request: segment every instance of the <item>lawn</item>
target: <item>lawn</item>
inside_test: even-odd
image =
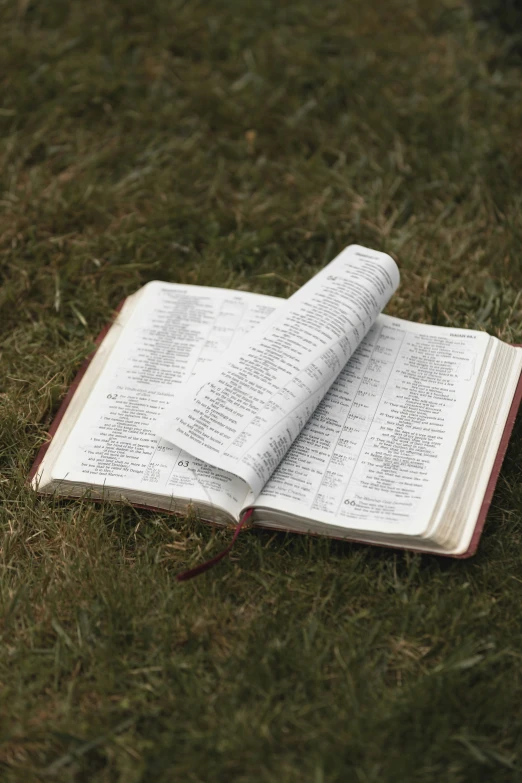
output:
[[[69,383],[121,299],[151,279],[228,287],[288,296],[346,245],[355,242],[389,252],[401,263],[402,283],[387,311],[407,319],[487,330],[507,341],[522,342],[522,19],[515,3],[453,0],[256,0],[90,0],[0,0],[0,778],[7,783],[140,783],[182,781],[189,783],[353,783],[522,781],[522,419],[518,420],[477,556],[466,562],[262,531],[242,532],[229,560],[189,583],[176,583],[176,573],[219,551],[232,536],[200,522],[114,504],[39,498],[25,485],[28,471]]]

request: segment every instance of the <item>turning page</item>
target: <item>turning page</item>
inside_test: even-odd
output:
[[[486,333],[417,324],[381,315],[343,371],[255,502],[255,506],[341,528],[389,534],[421,535],[429,525],[480,378],[490,339]],[[264,520],[262,509],[256,517]]]
[[[156,282],[151,282],[129,300],[107,336],[114,340],[99,376],[63,446],[59,449],[59,438],[55,438],[34,483],[43,487],[51,481],[61,494],[81,494],[81,487],[92,485],[102,486],[105,494],[124,494],[128,490],[200,501],[207,505],[221,507],[235,517],[244,501],[247,489],[243,482],[220,469],[211,467],[158,437],[152,429],[155,421],[173,397],[178,386],[187,382],[193,373],[203,369],[238,339],[268,317],[280,303],[280,299],[245,292]],[[107,337],[92,364],[106,351]],[[52,462],[52,448],[57,451],[56,462]]]
[[[308,420],[399,284],[399,273],[395,261],[385,254],[358,246],[350,246],[288,300],[265,322],[249,335],[248,340],[232,348],[211,368],[209,375],[195,377],[174,399],[160,420],[156,431],[165,439],[194,456],[240,477],[258,494]]]

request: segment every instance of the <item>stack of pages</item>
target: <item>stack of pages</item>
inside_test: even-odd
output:
[[[239,291],[152,282],[127,299],[92,359],[73,386],[34,465],[31,481],[38,492],[116,499],[180,513],[193,509],[203,518],[220,525],[238,521],[246,510],[253,509],[252,522],[265,528],[303,532],[457,556],[471,555],[475,550],[521,395],[522,351],[482,332],[417,324],[380,314],[399,284],[399,270],[389,255],[351,245],[288,300]]]

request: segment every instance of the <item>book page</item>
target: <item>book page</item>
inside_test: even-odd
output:
[[[376,322],[256,501],[254,506],[274,509],[320,522],[359,530],[420,536],[427,528],[447,472],[477,384],[490,339],[486,333],[416,324],[382,315]]]
[[[224,471],[205,464],[159,438],[153,431],[153,424],[174,396],[177,387],[187,382],[193,373],[204,368],[238,339],[268,317],[282,301],[277,298],[237,291],[152,282],[139,291],[135,309],[113,348],[89,397],[52,470],[53,480],[120,488],[203,501],[223,508],[235,516],[244,500],[246,489],[244,483]]]
[[[396,263],[388,255],[357,246],[350,246],[296,293],[250,336],[247,341],[231,350],[211,369],[211,374],[203,379],[199,375],[180,392],[159,422],[157,432],[165,439],[208,463],[216,465],[244,479],[255,494],[259,493],[337,376],[368,331],[400,282]]]

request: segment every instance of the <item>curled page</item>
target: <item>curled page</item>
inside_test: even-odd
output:
[[[259,493],[398,286],[400,273],[392,258],[383,253],[352,245],[346,249],[236,346],[209,367],[204,377],[197,375],[177,394],[158,422],[157,434],[195,457],[238,476],[248,483],[255,495]]]

